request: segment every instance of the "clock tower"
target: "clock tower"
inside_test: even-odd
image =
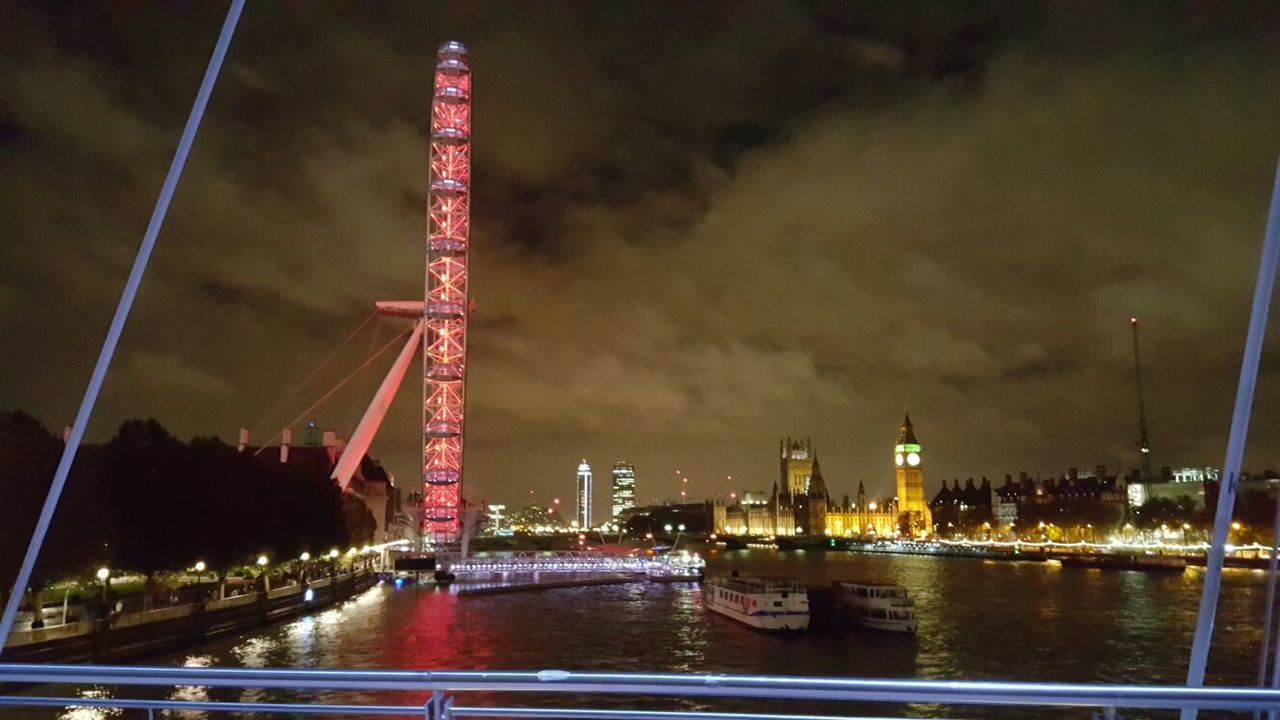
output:
[[[924,486],[922,449],[916,436],[908,413],[900,427],[897,443],[894,448],[894,457],[899,519],[905,533],[914,536],[929,533],[932,529],[931,513],[926,500]]]

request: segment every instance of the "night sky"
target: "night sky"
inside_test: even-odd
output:
[[[475,87],[472,297],[467,495],[511,503],[571,495],[575,465],[585,456],[602,479],[619,458],[636,463],[640,500],[674,493],[677,468],[689,476],[693,496],[766,488],[777,476],[777,440],[794,431],[814,439],[831,492],[892,492],[891,444],[908,407],[924,447],[928,493],[944,478],[1138,464],[1129,316],[1141,317],[1154,465],[1220,465],[1280,136],[1280,4],[1211,2],[1101,3],[625,3],[615,2],[249,3],[96,412],[88,439],[105,440],[125,417],[156,417],[178,436],[217,435],[233,443],[239,425],[254,426],[383,299],[421,299],[431,73],[438,42],[457,38],[470,46]],[[2,4],[0,14],[0,408],[24,408],[56,430],[72,419],[226,9],[220,2]],[[409,487],[418,471],[418,387],[409,379],[372,450]],[[372,323],[253,438],[263,442],[400,328],[386,319]],[[1280,333],[1271,333],[1247,466],[1280,468]],[[351,432],[390,356],[312,414],[322,427]]]

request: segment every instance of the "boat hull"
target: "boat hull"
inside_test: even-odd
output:
[[[706,606],[712,611],[755,629],[774,632],[802,632],[809,630],[810,618],[809,613],[785,612],[769,612],[763,611],[745,612],[738,608],[726,604],[710,601]]]
[[[863,616],[854,613],[852,617],[853,622],[859,626],[880,631],[892,632],[908,634],[915,634],[917,630],[917,622],[914,618],[907,620],[897,620]]]

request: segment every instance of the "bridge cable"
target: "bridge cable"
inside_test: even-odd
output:
[[[270,438],[252,454],[257,457],[270,443],[283,435],[283,431],[303,419],[317,407],[328,399],[371,364],[388,349],[392,347],[408,333],[413,328],[405,328],[393,337],[357,368],[346,376],[327,392]]]
[[[0,651],[4,648],[15,621],[19,606],[27,591],[30,578],[99,394],[176,190],[245,4],[245,0],[232,0],[161,189],[84,394],[26,551],[0,618]]]
[[[339,428],[350,437],[353,432],[360,413],[363,409],[361,398],[368,396],[368,390],[371,376],[366,373],[357,384],[356,391],[351,394],[351,400],[348,405],[343,423]],[[373,352],[378,342],[380,333],[384,326],[381,322],[377,322],[369,336],[367,348],[363,354],[367,355]]]
[[[376,308],[349,334],[314,368],[300,381],[293,388],[285,397],[253,426],[250,431],[250,438],[256,433],[300,391],[341,349],[373,319],[378,316]],[[372,352],[372,346],[368,350]]]

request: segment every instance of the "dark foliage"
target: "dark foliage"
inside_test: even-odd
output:
[[[100,564],[149,576],[191,567],[198,558],[218,573],[247,562],[261,552],[277,558],[295,557],[304,550],[319,554],[329,548],[365,544],[373,538],[373,519],[361,503],[351,504],[327,473],[314,468],[282,466],[241,453],[216,439],[196,438],[187,444],[173,437],[155,420],[125,422],[107,445],[81,447],[38,561],[31,586],[38,589],[59,578],[88,575]],[[62,450],[62,443],[33,418],[21,412],[0,412],[0,586],[11,587]]]

